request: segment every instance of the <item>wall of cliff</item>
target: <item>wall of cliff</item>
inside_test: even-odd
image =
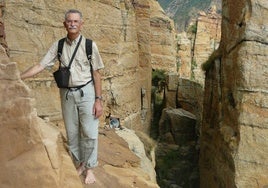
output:
[[[82,183],[76,173],[75,168],[67,152],[64,147],[61,137],[60,131],[38,118],[34,104],[34,99],[29,88],[20,79],[20,73],[15,62],[10,61],[8,54],[8,46],[5,40],[5,33],[4,24],[2,17],[3,9],[6,7],[3,1],[0,5],[1,8],[0,13],[1,33],[0,37],[1,41],[0,50],[0,86],[1,90],[0,95],[0,146],[1,150],[0,157],[1,160],[0,165],[0,177],[1,187],[46,187],[82,187]]]
[[[109,113],[120,117],[124,125],[132,129],[146,131],[149,125],[150,117],[150,111],[151,69],[156,65],[166,66],[162,62],[167,62],[169,67],[173,67],[173,51],[164,50],[158,55],[157,51],[163,48],[171,49],[172,39],[164,37],[157,41],[157,31],[172,37],[172,23],[165,17],[160,19],[162,13],[158,15],[151,14],[162,10],[152,11],[150,7],[157,6],[153,0],[111,1],[102,0],[88,1],[53,1],[49,0],[27,1],[19,0],[15,2],[2,0],[0,5],[4,12],[4,19],[0,20],[1,64],[0,74],[1,96],[0,116],[1,128],[1,155],[1,181],[6,188],[12,185],[24,187],[43,185],[50,187],[55,184],[59,187],[70,185],[83,186],[76,176],[69,157],[61,144],[63,135],[49,126],[45,126],[38,116],[51,121],[59,121],[61,117],[60,107],[58,97],[58,91],[51,75],[53,70],[46,71],[32,79],[26,81],[27,87],[19,78],[19,72],[33,64],[39,62],[53,41],[66,35],[62,24],[63,14],[69,7],[81,9],[84,13],[85,25],[83,31],[84,35],[95,40],[98,45],[107,68],[103,72],[104,97],[105,115]],[[201,135],[200,168],[201,187],[264,187],[268,185],[267,179],[267,134],[268,115],[267,88],[267,46],[268,42],[267,27],[268,5],[266,1],[244,0],[240,1],[223,0],[223,13],[221,42],[218,53],[207,68],[206,73],[204,100]],[[100,148],[101,156],[101,168],[97,172],[102,178],[96,186],[102,187],[109,186],[112,181],[114,186],[121,187],[138,186],[157,187],[143,170],[135,168],[139,166],[140,160],[129,151],[126,144],[111,132],[101,131],[101,145],[110,147]],[[183,99],[197,87],[189,88],[188,83],[184,81],[187,85],[180,85],[180,89],[188,88],[189,92],[183,93]],[[25,173],[25,169],[34,173],[30,176]],[[115,154],[128,153],[124,159],[121,155],[113,155]],[[209,28],[204,24],[204,31],[215,28]],[[173,87],[173,97],[177,88]],[[198,100],[198,96],[194,95],[194,100]],[[170,104],[174,105],[174,101],[170,99]],[[207,55],[199,54],[206,59]],[[191,75],[185,72],[186,78]],[[6,32],[5,34],[3,25],[5,24]],[[10,54],[10,60],[5,54]],[[193,71],[187,66],[187,71]],[[24,184],[19,181],[14,180],[23,180]],[[38,157],[41,161],[35,161]],[[158,45],[159,41],[163,46]]]
[[[182,0],[157,0],[164,9],[167,15],[172,18],[175,22],[176,28],[178,31],[182,32],[187,30],[189,25],[190,24],[192,19],[196,19],[198,16],[198,12],[201,11],[206,11],[212,6],[216,6],[218,10],[218,13],[220,13],[222,8],[221,4],[221,0],[205,0],[201,1],[195,0],[186,0],[188,1]]]
[[[180,77],[183,78],[189,79],[200,84],[200,85],[204,86],[205,77],[205,73],[202,69],[202,64],[207,61],[211,54],[218,48],[221,38],[221,19],[222,21],[221,15],[217,13],[216,6],[210,8],[208,12],[200,11],[197,18],[192,20],[187,32],[184,32],[177,34],[177,49],[178,72]]]
[[[268,49],[268,24],[267,20],[268,12],[268,1],[242,0],[223,0],[223,9],[222,34],[219,53],[215,58],[206,72],[203,121],[202,125],[200,165],[201,181],[201,187],[268,187],[268,170],[267,166],[268,162],[268,109],[268,73],[267,61]]]
[[[110,113],[120,118],[123,125],[129,128],[146,132],[150,121],[151,55],[151,19],[155,21],[162,15],[150,15],[152,7],[158,7],[155,1],[82,1],[77,2],[69,1],[22,1],[6,1],[2,0],[0,5],[2,9],[1,14],[0,36],[1,42],[1,68],[0,73],[2,91],[0,95],[1,99],[0,109],[1,113],[1,170],[0,178],[2,187],[84,187],[78,176],[65,147],[66,143],[66,137],[61,120],[61,115],[58,92],[51,73],[57,68],[57,66],[23,82],[19,77],[19,73],[34,64],[39,62],[54,41],[65,36],[65,32],[62,23],[66,9],[73,8],[80,9],[84,14],[85,23],[82,34],[96,41],[106,67],[103,72],[103,86],[105,114],[102,118],[102,126],[106,115]],[[122,132],[122,137],[127,135],[127,139],[131,139],[129,145],[115,134],[113,130],[105,130],[101,125],[100,132],[99,167],[94,171],[98,181],[93,187],[158,187],[155,181],[154,167],[152,162],[146,157],[143,145],[133,133]],[[167,63],[174,63],[170,57]],[[145,93],[141,98],[141,90]],[[170,29],[168,35],[172,36]]]
[[[133,129],[148,132],[151,115],[150,111],[151,93],[151,76],[152,62],[159,64],[164,62],[170,71],[174,70],[174,37],[172,26],[172,22],[160,11],[162,10],[156,1],[127,0],[123,1],[116,0],[110,1],[101,0],[95,1],[63,1],[59,0],[55,1],[50,0],[30,1],[21,1],[6,1],[4,19],[6,26],[6,38],[10,51],[10,57],[12,61],[17,62],[19,70],[22,71],[28,67],[40,61],[54,41],[65,36],[65,30],[62,23],[66,9],[73,8],[80,9],[84,15],[84,26],[82,32],[83,35],[94,40],[98,46],[105,65],[103,72],[103,91],[105,112],[102,118],[103,123],[106,115],[111,114],[120,118],[122,124],[127,127]],[[36,104],[38,116],[55,121],[61,120],[61,112],[58,91],[52,76],[52,72],[57,68],[56,64],[53,69],[44,71],[38,75],[31,79],[26,80],[26,84],[32,89],[33,94],[36,99]],[[163,39],[155,40],[158,36],[165,36]],[[168,46],[168,50],[163,50]],[[168,42],[163,43],[163,40]]]
[[[191,105],[192,107],[187,109],[196,115],[202,121],[200,129],[200,157],[199,161],[200,173],[200,187],[226,187],[230,188],[241,187],[267,187],[267,157],[268,152],[267,148],[267,120],[268,116],[267,105],[267,33],[268,22],[265,19],[268,13],[267,10],[268,4],[264,1],[235,1],[223,0],[222,19],[219,15],[201,12],[197,21],[196,34],[191,38],[185,33],[178,34],[178,47],[179,77],[187,78],[180,81],[176,75],[169,76],[167,92],[167,104],[175,108],[178,101],[181,108],[185,109]],[[197,92],[196,88],[200,88],[200,93]],[[199,114],[203,108],[202,116]],[[201,66],[207,71],[202,71]],[[202,97],[202,91],[204,91],[204,97]],[[221,46],[217,49],[219,42]],[[194,67],[192,62],[196,62]],[[193,87],[188,83],[192,83]]]

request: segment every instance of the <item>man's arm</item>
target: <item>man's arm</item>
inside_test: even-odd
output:
[[[100,70],[96,70],[94,71],[93,72],[94,84],[95,92],[95,96],[97,97],[101,97],[102,93],[102,86],[101,79],[101,75],[99,71]],[[99,98],[96,98],[95,100],[94,109],[93,107],[93,112],[96,118],[98,118],[102,115],[103,111],[103,109],[101,101],[103,99]]]
[[[26,70],[27,71],[22,72],[20,76],[21,76],[21,79],[23,79],[31,77],[35,75],[44,70],[44,68],[41,64],[37,64],[33,66]]]

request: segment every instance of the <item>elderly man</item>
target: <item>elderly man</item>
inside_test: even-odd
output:
[[[60,88],[61,104],[63,117],[67,134],[69,150],[77,168],[78,176],[86,172],[85,183],[88,184],[94,183],[96,180],[92,170],[92,168],[97,167],[98,128],[99,122],[98,118],[102,115],[103,111],[102,103],[101,75],[99,71],[100,69],[104,68],[102,60],[95,42],[92,42],[92,53],[91,62],[88,59],[85,48],[86,48],[86,39],[80,33],[83,25],[82,14],[80,11],[72,9],[66,12],[65,16],[65,20],[63,23],[67,31],[67,36],[64,41],[62,52],[60,59],[60,66],[68,66],[68,65],[77,45],[79,45],[70,68],[69,86],[65,88]],[[21,80],[37,74],[46,68],[54,65],[57,59],[58,53],[58,40],[51,47],[40,63],[33,66],[21,74]],[[81,37],[81,43],[78,42]],[[91,70],[90,62],[91,64],[93,70]]]

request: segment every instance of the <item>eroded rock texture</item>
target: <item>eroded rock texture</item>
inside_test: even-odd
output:
[[[174,44],[174,32],[172,21],[165,16],[157,1],[149,0],[126,0],[122,1],[118,0],[109,1],[105,0],[91,1],[84,0],[80,1],[43,0],[35,1],[28,1],[21,0],[17,1],[6,1],[6,5],[4,18],[6,26],[7,41],[10,49],[10,56],[12,60],[18,63],[19,70],[22,71],[31,65],[39,62],[55,40],[65,37],[65,30],[62,23],[64,18],[64,14],[67,9],[74,8],[82,10],[85,21],[82,32],[83,35],[94,40],[98,46],[105,65],[103,72],[103,88],[105,113],[102,119],[110,113],[115,116],[120,117],[121,121],[126,127],[137,130],[148,131],[151,117],[150,109],[151,95],[151,79],[152,61],[156,64],[162,64],[166,67],[167,71],[172,71],[175,69]],[[52,74],[53,70],[44,71],[33,79],[28,79],[26,82],[33,91],[36,102],[38,116],[47,117],[52,121],[61,119],[61,113],[58,92],[53,79]],[[141,89],[145,92],[141,98]]]
[[[267,58],[268,50],[268,24],[267,20],[268,12],[268,2],[251,0],[249,1],[240,1],[223,0],[223,9],[222,38],[220,46],[221,58],[216,59],[211,69],[206,72],[206,81],[205,90],[203,123],[201,139],[201,154],[200,159],[201,181],[201,187],[264,187],[268,186],[268,139],[268,76]]]
[[[145,83],[147,88],[151,80],[146,78],[151,69],[150,60],[143,67],[147,70],[139,83],[139,66],[140,60],[138,55],[140,51],[137,42],[137,35],[135,23],[136,15],[134,4],[128,1],[123,2],[94,1],[69,2],[65,1],[39,1],[0,1],[1,14],[0,35],[1,42],[0,51],[0,96],[1,100],[0,107],[0,149],[1,168],[0,177],[1,187],[5,188],[18,187],[60,187],[88,187],[83,184],[83,177],[79,178],[66,148],[66,138],[61,121],[55,126],[50,120],[61,120],[61,114],[59,104],[58,91],[51,75],[52,70],[46,71],[25,83],[20,80],[19,73],[31,65],[38,62],[52,42],[65,34],[62,24],[63,15],[67,8],[78,8],[85,12],[84,17],[85,21],[92,20],[85,27],[83,31],[85,35],[96,39],[107,67],[104,72],[105,104],[107,112],[120,110],[124,118],[134,113],[130,122],[140,128],[140,97],[140,88]],[[158,187],[155,181],[155,176],[153,169],[153,165],[145,162],[132,152],[126,142],[115,134],[113,130],[106,130],[100,129],[99,167],[94,170],[98,182],[89,187]],[[149,3],[144,1],[140,3],[136,2],[135,6],[149,11]],[[123,21],[127,17],[129,22],[123,27]],[[134,148],[143,148],[142,144],[137,143]],[[144,20],[150,27],[150,17]],[[128,9],[129,18],[123,11]],[[115,105],[112,111],[109,105]],[[136,87],[126,87],[127,83],[132,86]],[[142,49],[148,54],[146,48]],[[4,19],[1,18],[4,11]],[[108,15],[116,15],[114,18]],[[112,93],[113,89],[118,93]],[[108,98],[111,94],[114,98]],[[120,108],[125,102],[124,108]],[[123,33],[122,27],[126,29]],[[126,91],[120,88],[127,88]],[[132,135],[128,135],[130,140]]]
[[[0,135],[1,133],[0,142],[1,153],[0,156],[1,161],[0,166],[1,170],[0,175],[1,187],[5,188],[10,187],[39,187],[45,185],[48,187],[82,187],[82,184],[76,173],[76,171],[68,154],[63,146],[60,132],[56,129],[49,125],[44,123],[41,119],[37,117],[36,111],[33,105],[34,100],[30,93],[29,89],[20,79],[16,63],[10,61],[3,47],[1,45],[0,64],[0,86],[1,90],[0,95],[1,100],[0,107]]]

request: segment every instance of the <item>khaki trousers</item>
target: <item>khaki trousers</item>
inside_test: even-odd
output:
[[[93,105],[95,101],[95,91],[92,82],[82,88],[78,90],[74,91],[67,89],[60,89],[61,103],[62,107],[62,111],[67,135],[69,150],[72,156],[76,166],[81,165],[79,164],[84,163],[86,168],[97,167],[98,136],[98,130],[99,120],[95,118],[92,112],[93,110]]]

